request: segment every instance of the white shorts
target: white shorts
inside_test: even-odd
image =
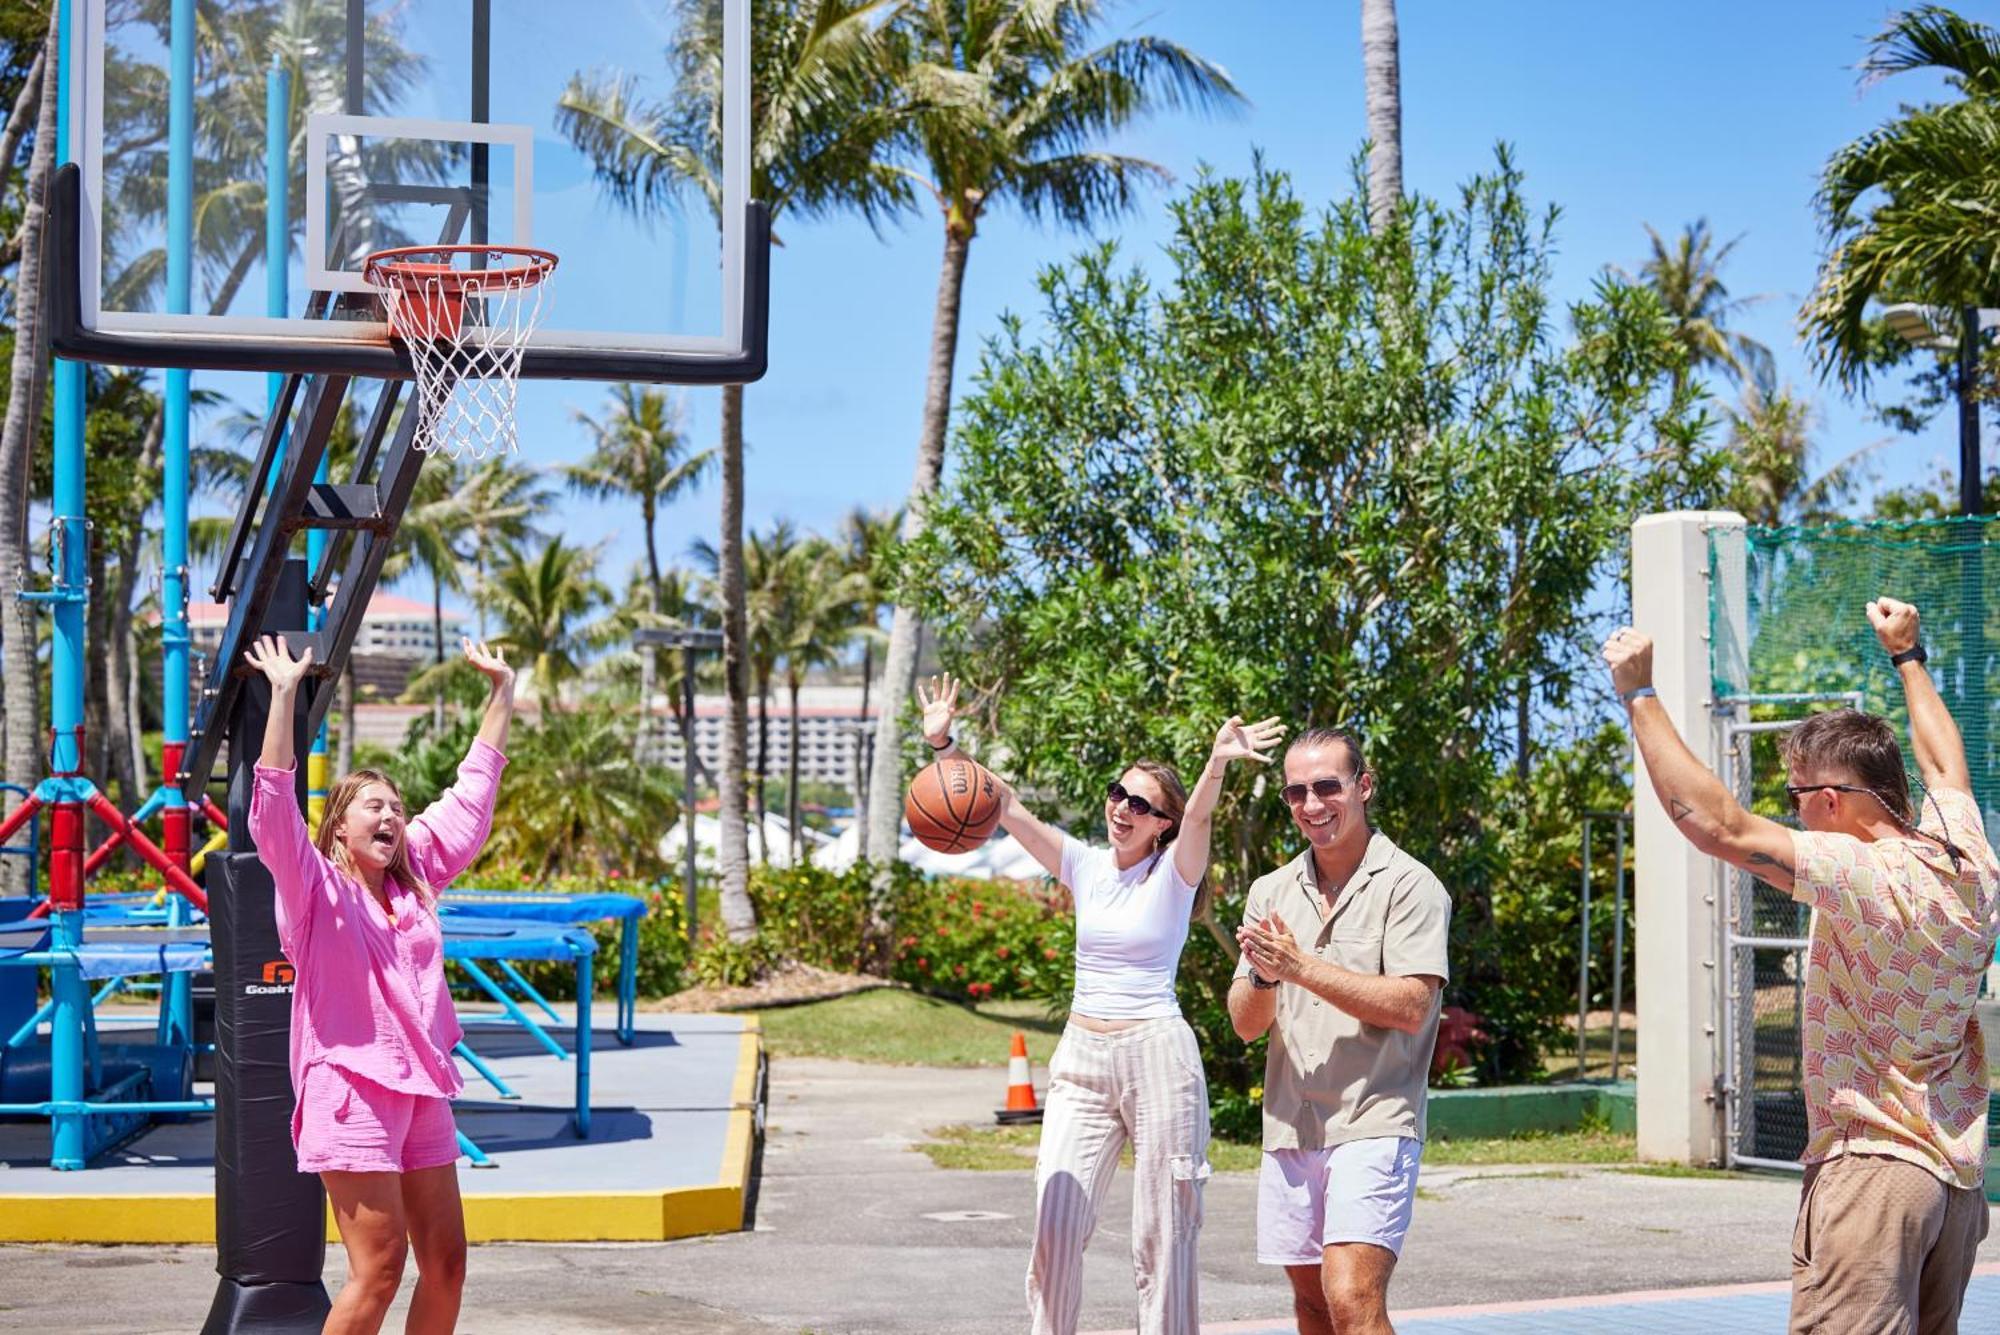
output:
[[[1265,1150],[1260,1168],[1257,1260],[1266,1265],[1320,1265],[1325,1246],[1355,1242],[1378,1245],[1398,1256],[1413,1214],[1422,1142],[1408,1137],[1380,1137],[1349,1141],[1321,1149]]]

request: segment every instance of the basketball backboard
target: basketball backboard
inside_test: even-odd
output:
[[[560,296],[527,346],[523,377],[711,383],[751,380],[763,373],[768,218],[749,198],[749,0],[708,0],[707,9],[643,0],[203,0],[194,57],[194,275],[188,313],[166,310],[164,257],[171,63],[165,0],[72,0],[67,106],[77,173],[60,175],[52,199],[56,343],[66,356],[131,365],[406,376],[409,366],[361,272],[366,254],[385,247],[459,242],[547,248],[560,256]],[[717,188],[681,191],[677,205],[639,215],[617,202],[575,137],[606,124],[604,92],[622,88],[635,122],[684,96],[666,54],[677,26],[690,11],[710,23],[721,59],[698,76],[713,82],[711,136],[700,155]],[[274,283],[266,228],[278,228],[286,257],[282,281]],[[285,180],[283,210],[266,209],[267,179]]]

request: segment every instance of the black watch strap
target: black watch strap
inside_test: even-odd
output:
[[[1279,986],[1279,982],[1275,980],[1266,980],[1253,969],[1249,975],[1254,987],[1259,990],[1270,990]]]
[[[1899,666],[1908,662],[1914,662],[1920,664],[1926,664],[1928,660],[1927,649],[1921,643],[1908,650],[1892,655],[1890,660],[1893,665]]]

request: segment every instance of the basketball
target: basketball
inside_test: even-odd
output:
[[[915,837],[927,847],[941,853],[963,853],[985,842],[998,824],[1002,807],[1000,785],[981,765],[962,757],[953,757],[929,765],[914,778],[906,799],[905,817]]]

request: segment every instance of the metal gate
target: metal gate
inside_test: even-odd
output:
[[[1718,1083],[1727,1165],[1797,1170],[1807,1139],[1801,1030],[1810,909],[1737,867],[1717,863],[1722,888],[1717,898],[1718,957],[1721,962],[1721,1071]],[[1753,749],[1757,737],[1786,733],[1804,721],[1806,705],[1821,704],[1863,705],[1860,693],[1730,696],[1716,703],[1724,783],[1746,809],[1753,809],[1757,772]],[[1751,721],[1751,706],[1800,708],[1799,717]],[[1794,818],[1787,812],[1775,817],[1790,825]]]

